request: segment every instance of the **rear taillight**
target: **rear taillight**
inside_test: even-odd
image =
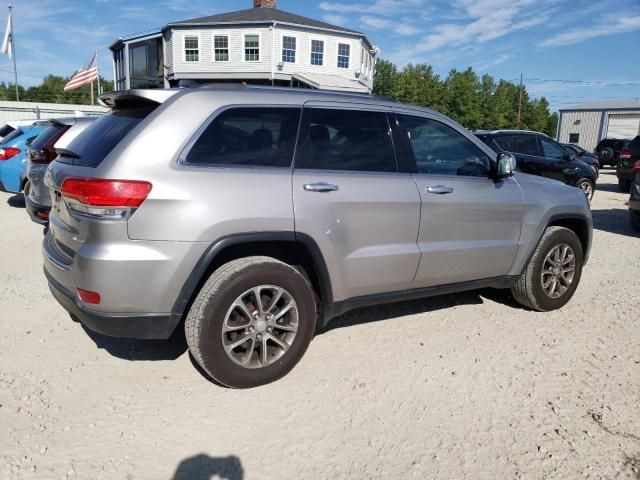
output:
[[[126,218],[144,202],[152,188],[152,184],[145,181],[101,179],[89,178],[68,178],[62,183],[61,193],[66,203],[71,209],[83,214],[108,218]]]
[[[42,145],[41,150],[29,150],[29,157],[32,163],[46,164],[50,163],[57,158],[57,154],[54,148],[55,143],[69,130],[70,126],[66,125],[58,129],[54,135],[52,136]]]
[[[17,148],[13,147],[8,147],[0,149],[0,161],[5,160],[7,160],[21,153],[21,150]]]
[[[632,168],[632,173],[635,173],[640,172],[640,160],[639,160],[637,161],[636,161]]]
[[[619,158],[622,159],[627,159],[631,158],[631,151],[624,149],[620,151]]]

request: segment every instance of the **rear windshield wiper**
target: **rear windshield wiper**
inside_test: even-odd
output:
[[[65,148],[55,148],[56,153],[60,154],[59,155],[67,157],[76,159],[80,159],[81,157],[80,155],[72,151]]]

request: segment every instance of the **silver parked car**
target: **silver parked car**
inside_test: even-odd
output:
[[[58,155],[56,148],[63,149],[90,125],[98,117],[90,117],[70,117],[48,120],[46,129],[36,137],[26,152],[27,160],[27,183],[25,187],[25,201],[27,211],[33,221],[40,224],[47,224],[51,207],[51,197],[48,189],[44,184],[44,174],[49,165]]]
[[[317,326],[354,307],[486,287],[510,288],[516,300],[530,309],[545,311],[562,307],[574,294],[591,246],[592,218],[585,194],[556,180],[514,172],[515,160],[509,153],[498,155],[456,122],[433,111],[370,96],[251,86],[207,86],[180,90],[135,90],[105,94],[100,98],[114,111],[91,124],[48,169],[45,180],[53,200],[49,232],[43,241],[45,272],[52,292],[61,305],[91,329],[112,336],[165,339],[184,321],[188,346],[196,361],[216,380],[230,387],[250,387],[274,381],[289,372],[304,354]]]

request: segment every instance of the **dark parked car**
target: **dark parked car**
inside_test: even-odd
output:
[[[600,168],[604,168],[604,166],[608,165],[615,168],[618,164],[620,153],[631,141],[631,139],[619,139],[607,138],[600,141],[596,147],[595,151],[600,163]]]
[[[575,155],[578,159],[591,166],[595,168],[597,174],[599,175],[600,164],[597,156],[593,153],[589,152],[581,147],[573,144],[568,144],[562,143],[561,145],[571,154]]]
[[[616,169],[616,173],[618,180],[619,190],[625,193],[629,192],[632,180],[634,176],[633,169],[637,161],[640,160],[640,135],[629,142],[626,147],[619,152],[619,161]]]
[[[631,193],[629,204],[630,222],[632,227],[636,232],[640,232],[640,159],[634,165],[632,170],[634,174],[630,189]]]
[[[554,179],[561,181],[566,184],[582,189],[590,201],[593,196],[598,175],[597,170],[566,151],[564,147],[544,134],[531,131],[515,130],[494,130],[492,131],[475,131],[474,134],[486,144],[498,153],[502,152],[514,154],[517,160],[517,170],[527,173]]]

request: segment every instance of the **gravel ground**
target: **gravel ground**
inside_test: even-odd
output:
[[[314,339],[301,363],[285,378],[268,386],[243,391],[224,389],[207,380],[193,365],[180,334],[167,342],[110,339],[84,330],[53,301],[41,271],[40,243],[43,229],[31,223],[16,197],[0,193],[0,224],[4,229],[0,260],[0,317],[3,333],[0,337],[0,479],[109,479],[420,478],[513,479],[522,478],[601,478],[640,479],[640,238],[629,229],[624,196],[618,192],[613,172],[604,170],[593,204],[595,228],[594,248],[575,297],[563,310],[544,314],[527,311],[517,306],[506,292],[487,290],[360,310],[343,317]]]

